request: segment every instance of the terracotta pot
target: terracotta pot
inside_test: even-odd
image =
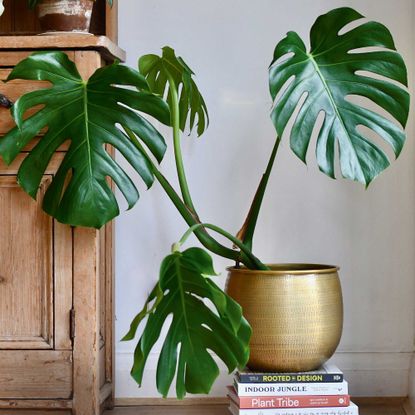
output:
[[[229,268],[226,292],[242,306],[244,315],[252,327],[253,332],[250,344],[251,351],[248,365],[251,370],[271,372],[295,372],[315,370],[332,356],[340,341],[343,323],[343,306],[340,282],[336,266],[305,264],[283,264],[279,265],[270,265],[271,270],[263,271]]]
[[[72,32],[88,32],[90,27],[91,18],[94,1],[92,0],[42,0],[37,7],[37,11],[42,31],[48,32],[59,31]]]

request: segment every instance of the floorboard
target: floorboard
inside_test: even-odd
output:
[[[105,415],[153,415],[157,414],[164,415],[230,415],[225,405],[204,405],[202,406],[190,406],[186,407],[174,406],[170,407],[162,406],[127,407],[120,407],[113,410],[105,412]],[[402,405],[362,405],[359,410],[360,415],[406,415]]]

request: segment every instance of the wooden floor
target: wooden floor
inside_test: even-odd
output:
[[[113,410],[105,412],[105,415],[153,415],[157,414],[164,415],[230,415],[225,405],[204,405],[202,406],[155,406],[133,407],[120,407]],[[377,405],[369,404],[362,404],[359,411],[360,415],[409,415],[401,404],[396,404],[392,405],[386,404]]]

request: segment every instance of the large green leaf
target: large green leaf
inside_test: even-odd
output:
[[[197,122],[197,133],[199,136],[204,132],[208,125],[209,120],[207,108],[204,100],[197,86],[192,77],[194,73],[184,61],[181,57],[177,57],[173,49],[167,46],[162,49],[162,56],[151,54],[142,56],[139,60],[139,70],[146,78],[149,84],[151,91],[159,95],[167,97],[167,101],[171,107],[171,96],[169,80],[173,80],[175,87],[179,93],[180,121],[180,128],[183,132],[189,119],[189,127],[191,131]]]
[[[209,351],[214,352],[227,366],[230,372],[237,367],[242,367],[247,363],[249,352],[250,327],[242,315],[241,307],[221,290],[208,276],[215,276],[210,255],[200,248],[191,248],[183,252],[175,252],[164,259],[161,268],[158,286],[153,290],[143,309],[132,322],[130,330],[123,340],[131,340],[135,335],[139,323],[149,314],[144,331],[137,345],[134,356],[134,364],[131,374],[138,384],[141,384],[145,365],[150,352],[158,338],[165,323],[169,321],[169,328],[159,358],[157,370],[157,388],[163,396],[167,395],[176,373],[176,392],[178,398],[183,398],[186,393],[208,393],[219,372],[218,366]],[[203,300],[210,300],[214,307],[209,307]],[[167,319],[171,315],[171,322]],[[152,301],[156,302],[150,307]]]
[[[295,154],[305,162],[311,135],[319,113],[324,112],[324,120],[318,134],[316,149],[316,155],[319,168],[330,177],[335,177],[335,155],[337,142],[342,176],[367,184],[389,165],[388,157],[377,143],[367,137],[361,126],[369,128],[390,145],[397,158],[406,138],[401,126],[405,127],[409,109],[409,94],[398,84],[407,85],[407,74],[404,62],[397,52],[391,35],[387,28],[379,23],[369,21],[338,34],[346,25],[364,17],[350,8],[339,8],[319,17],[311,29],[310,40],[311,48],[309,52],[296,32],[290,32],[276,47],[270,70],[270,92],[275,101],[271,117],[279,136],[283,134],[289,120],[304,95],[306,99],[301,105],[291,130],[290,145]],[[353,102],[351,96],[365,97],[390,114],[397,123],[392,121],[382,114],[367,108],[366,104]]]
[[[138,173],[149,188],[154,180],[151,166],[142,152],[136,148],[122,129],[128,128],[136,134],[159,162],[163,158],[166,146],[163,138],[153,126],[136,111],[141,111],[169,124],[170,116],[168,106],[162,99],[149,92],[147,82],[138,72],[123,65],[115,64],[99,69],[86,82],[81,78],[74,63],[63,53],[59,52],[35,53],[17,65],[7,80],[17,79],[42,80],[52,82],[52,87],[28,93],[20,98],[12,108],[17,125],[0,142],[0,153],[8,164],[12,162],[18,154],[43,128],[47,127],[47,131],[21,165],[18,174],[18,181],[26,192],[35,198],[42,177],[56,149],[68,140],[70,146],[45,195],[43,205],[45,211],[64,223],[98,228],[119,214],[119,208],[114,194],[107,180],[111,177],[126,199],[130,208],[137,202],[139,194],[132,180],[107,151],[106,144],[115,147]],[[39,105],[43,107],[34,114],[23,121],[25,111]]]

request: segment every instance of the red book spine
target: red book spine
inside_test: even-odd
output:
[[[345,407],[350,405],[350,399],[349,395],[331,395],[323,396],[311,395],[309,396],[288,396],[266,397],[238,397],[236,402],[241,409],[261,409],[284,408],[305,408],[328,407]]]

